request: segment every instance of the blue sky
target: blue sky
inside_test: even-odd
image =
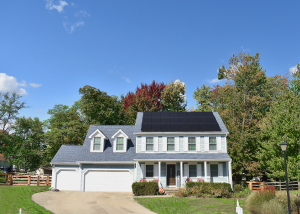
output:
[[[300,61],[300,23],[300,1],[157,1],[74,1],[69,0],[61,1],[1,1],[0,6],[0,91],[19,91],[30,108],[21,111],[20,116],[33,117],[37,116],[42,120],[48,119],[47,110],[58,104],[72,105],[81,98],[78,92],[79,88],[88,85],[95,87],[112,95],[119,96],[135,89],[141,82],[150,83],[154,80],[165,83],[179,79],[185,83],[188,106],[196,108],[196,102],[193,98],[193,92],[204,84],[212,86],[225,83],[216,81],[218,69],[223,63],[226,67],[229,57],[241,51],[252,54],[260,53],[261,63],[268,76],[284,75]]]

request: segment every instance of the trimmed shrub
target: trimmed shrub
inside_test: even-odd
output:
[[[190,188],[196,185],[203,188],[205,192],[206,190],[208,194],[209,193],[210,193],[212,189],[220,189],[222,187],[227,188],[229,192],[232,192],[231,185],[227,183],[216,183],[200,182],[187,182],[186,185],[187,188]]]
[[[158,184],[155,182],[134,182],[132,185],[132,191],[135,196],[152,195],[156,195],[158,192]]]

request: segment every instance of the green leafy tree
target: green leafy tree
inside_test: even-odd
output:
[[[110,96],[105,92],[99,90],[99,89],[87,85],[79,89],[79,93],[82,95],[79,103],[80,110],[86,119],[87,124],[118,125],[126,124],[125,117],[124,113],[122,111],[123,105],[122,101],[116,96]]]
[[[198,108],[194,111],[206,112],[208,112],[212,111],[211,102],[210,104],[211,91],[211,87],[204,84],[203,84],[199,90],[198,86],[197,88],[193,95],[193,98],[196,99],[197,107]]]
[[[162,100],[161,102],[163,106],[163,111],[176,112],[185,112],[186,110],[187,102],[185,99],[185,89],[186,91],[185,85],[184,83],[178,80],[174,81],[176,82],[171,81],[164,89],[162,92]]]
[[[15,165],[17,168],[26,170],[33,170],[40,165],[41,161],[41,154],[44,148],[44,137],[43,122],[36,117],[33,120],[30,116],[29,118],[22,117],[20,118],[16,118],[13,127],[14,131],[13,134],[7,136],[9,139],[8,143],[5,145],[8,149],[3,153],[5,158],[9,160],[11,164]]]
[[[50,161],[52,160],[54,156],[62,145],[82,145],[89,126],[87,124],[81,116],[79,112],[76,107],[69,108],[68,106],[59,104],[61,105],[55,105],[53,109],[48,110],[48,114],[50,114],[50,119],[46,120],[46,125],[48,130],[45,134],[45,140],[46,148],[43,153],[44,160],[43,165],[49,165]]]
[[[267,175],[272,178],[285,178],[285,172],[284,157],[281,148],[279,145],[282,141],[288,142],[288,148],[286,153],[288,173],[289,179],[300,179],[300,145],[299,141],[300,137],[300,97],[294,93],[296,91],[292,90],[292,93],[283,96],[275,103],[271,106],[270,111],[260,124],[261,132],[260,131],[261,143],[261,147],[258,153],[258,156],[262,165],[262,168],[266,170]]]
[[[295,73],[293,73],[293,77],[294,77],[291,81],[291,87],[290,91],[295,94],[298,95],[300,94],[300,63],[298,63],[296,69]]]

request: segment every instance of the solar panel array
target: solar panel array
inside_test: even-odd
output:
[[[212,112],[144,112],[143,115],[142,127],[141,130],[145,132],[152,132],[156,131],[163,132],[171,132],[202,131],[221,131],[221,130]]]

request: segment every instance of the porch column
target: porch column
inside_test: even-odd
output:
[[[182,182],[183,176],[183,163],[184,162],[180,161],[180,181],[181,183],[180,185],[182,188],[183,184],[183,180]]]
[[[232,176],[232,170],[231,165],[231,161],[229,161],[229,170],[228,168],[229,172],[229,182],[231,185],[232,190],[233,189]]]
[[[161,177],[161,161],[158,161],[158,174],[159,184],[158,182],[159,186],[160,188],[161,186],[161,181],[160,183]]]
[[[204,161],[204,172],[205,182],[207,182],[207,161]]]
[[[135,164],[135,180],[134,178],[135,182],[137,182],[137,171],[138,165],[138,161],[136,161]]]

